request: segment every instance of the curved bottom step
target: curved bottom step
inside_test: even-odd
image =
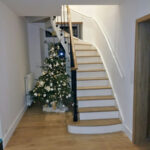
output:
[[[76,122],[68,122],[69,126],[68,124],[68,132],[74,134],[101,134],[117,132],[122,131],[122,125],[120,119],[116,119],[118,118],[114,119],[108,119],[92,120],[87,120]]]
[[[120,124],[116,124],[116,125],[100,126],[78,126],[68,125],[68,132],[74,134],[101,134],[112,133],[122,131],[122,125]]]

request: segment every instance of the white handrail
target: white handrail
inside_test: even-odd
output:
[[[122,79],[124,77],[124,73],[122,68],[119,62],[117,57],[114,52],[113,47],[112,49],[111,43],[108,37],[108,35],[103,26],[102,23],[100,23],[97,19],[86,15],[79,12],[75,10],[72,9],[70,10],[81,15],[95,22],[95,23],[98,27],[99,29],[103,34],[108,45],[108,46],[113,58],[116,65],[119,73]]]
[[[73,66],[72,70],[77,70],[78,68],[77,60],[76,55],[74,43],[73,32],[72,25],[71,14],[69,6],[67,6],[67,11],[68,23],[70,32],[70,36],[71,44],[70,42],[72,49],[72,53],[73,57],[74,67]]]

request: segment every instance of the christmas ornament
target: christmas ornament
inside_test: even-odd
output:
[[[40,80],[39,84],[42,88],[43,87],[45,82],[41,81]]]
[[[46,103],[49,103],[49,100],[46,100]]]
[[[65,57],[62,57],[61,56],[63,52],[63,56],[65,56],[64,54],[65,54],[61,45],[58,43],[56,44],[49,44],[49,52],[48,50],[49,56],[44,60],[44,64],[42,67],[42,75],[38,78],[34,88],[33,91],[30,92],[30,95],[33,97],[34,103],[39,102],[44,106],[48,106],[49,107],[51,103],[53,104],[52,108],[57,108],[60,103],[66,107],[72,109],[73,101],[72,96],[71,98],[72,92],[71,94],[70,80],[71,80],[69,76],[66,72]]]

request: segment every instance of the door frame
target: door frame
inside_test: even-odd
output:
[[[138,37],[139,29],[139,24],[143,22],[143,23],[149,20],[150,20],[150,14],[149,14],[136,20],[136,26],[135,41],[135,58],[134,62],[135,60],[134,65],[134,97],[133,112],[133,129],[132,142],[135,144],[140,144],[140,142],[138,141],[137,132],[141,132],[139,131],[137,131],[136,127],[138,123],[140,123],[139,119],[138,121],[137,109],[136,108],[141,104],[137,103],[136,94],[135,90],[136,92],[136,85],[135,87],[136,79],[136,75],[137,77],[136,72],[137,72],[136,67],[136,55],[137,55],[136,53],[138,49],[138,39],[139,35]]]

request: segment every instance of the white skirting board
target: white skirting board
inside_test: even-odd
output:
[[[22,108],[20,112],[16,118],[12,123],[6,134],[4,135],[3,140],[3,144],[4,148],[5,148],[10,139],[14,132],[18,124],[22,118],[27,108],[26,106]]]
[[[132,140],[132,131],[130,131],[128,127],[124,124],[123,123],[122,127],[125,134],[127,135],[131,142],[132,142],[133,138]]]
[[[85,126],[87,127],[83,126],[78,126],[68,125],[68,131],[69,133],[78,134],[103,134],[117,132],[122,131],[122,124],[116,124],[116,125],[100,126],[90,126],[92,127]]]

